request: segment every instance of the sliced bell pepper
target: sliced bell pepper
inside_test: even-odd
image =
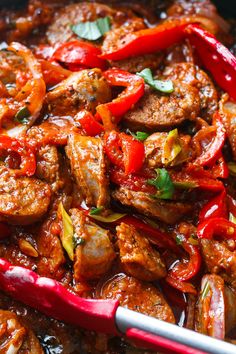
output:
[[[213,178],[220,178],[224,179],[228,178],[229,174],[229,168],[221,152],[220,154],[216,161],[215,162],[211,167],[211,173]]]
[[[127,174],[134,173],[139,171],[142,167],[144,161],[145,155],[144,147],[143,143],[139,141],[133,137],[124,133],[120,133],[113,131],[105,135],[105,151],[108,157],[112,163],[119,167],[124,169],[126,175]]]
[[[201,264],[201,257],[199,248],[197,245],[193,245],[186,236],[187,235],[181,234],[181,245],[188,254],[189,256],[189,260],[187,261],[182,261],[178,263],[169,271],[168,275],[172,278],[174,278],[180,281],[185,281],[190,279],[197,274],[200,268]]]
[[[21,160],[19,169],[9,169],[17,176],[31,176],[35,173],[36,167],[36,161],[33,146],[23,139],[22,140],[13,138],[10,137],[5,135],[1,135],[0,138],[0,149],[9,153],[14,152],[20,155]]]
[[[207,219],[212,218],[218,218],[220,217],[228,219],[228,214],[226,200],[226,192],[224,188],[221,193],[215,197],[205,204],[201,211],[199,215],[199,223],[201,223]]]
[[[147,184],[147,177],[142,176],[133,174],[128,176],[127,176],[123,170],[119,169],[113,168],[110,173],[110,180],[114,183],[128,188],[131,190],[136,191],[140,191],[145,192],[150,194],[154,194],[156,193],[156,189],[154,186],[150,185]]]
[[[182,292],[197,295],[197,291],[194,286],[190,283],[186,282],[184,282],[169,275],[167,275],[167,277],[165,279],[166,282],[174,288]]]
[[[217,236],[224,240],[225,239],[231,239],[236,240],[236,224],[233,223],[224,218],[220,217],[216,217],[214,218],[210,218],[199,224],[197,228],[197,235],[199,239],[213,239],[214,236]]]
[[[103,133],[104,129],[102,125],[98,122],[96,120],[91,113],[85,110],[82,110],[75,116],[77,123],[78,121],[84,131],[88,136],[94,136],[99,135],[102,131]]]
[[[119,41],[116,48],[112,47],[110,51],[104,52],[99,56],[104,59],[115,60],[120,60],[135,56],[147,54],[156,52],[160,50],[163,50],[183,40],[185,37],[184,29],[186,25],[186,21],[179,19],[175,19],[173,20],[159,25],[153,28],[145,29],[130,33],[121,39],[120,44]]]
[[[106,66],[106,61],[98,57],[101,53],[100,48],[96,47],[90,43],[76,40],[74,41],[64,43],[58,47],[55,51],[52,56],[52,60],[59,61],[66,64],[75,64],[83,66],[90,68],[99,68],[104,70]]]
[[[212,75],[219,86],[223,89],[236,101],[236,57],[220,42],[210,33],[206,31],[200,27],[196,24],[190,24],[184,29],[189,38],[191,43],[195,46],[197,53],[206,69],[209,70]]]
[[[125,90],[120,93],[117,98],[113,99],[113,101],[99,106],[98,105],[97,110],[98,114],[100,114],[100,106],[104,106],[108,108],[112,116],[116,118],[114,122],[118,123],[123,115],[130,109],[131,109],[134,104],[138,102],[139,99],[143,96],[144,92],[144,80],[139,76],[116,68],[112,68],[104,72],[103,74],[110,86],[117,86],[126,87]]]
[[[216,127],[216,134],[214,139],[209,148],[207,148],[199,157],[198,156],[194,162],[195,165],[205,166],[209,165],[216,160],[220,153],[225,141],[226,135],[225,129],[220,115],[218,111],[214,116],[213,121],[213,123]]]
[[[41,59],[39,59],[40,65],[41,63],[42,72],[44,80],[47,85],[55,85],[57,84],[71,75],[71,71],[68,70],[64,68],[57,63],[53,63],[49,61]]]

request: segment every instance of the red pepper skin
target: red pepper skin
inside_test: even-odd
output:
[[[122,42],[117,49],[113,49],[109,52],[103,52],[100,56],[101,58],[111,60],[120,60],[128,58],[145,54],[153,53],[167,48],[178,42],[182,41],[186,35],[184,33],[184,29],[187,23],[182,21],[178,19],[172,21],[161,24],[156,27],[137,31],[133,33],[127,34],[123,39],[122,37]]]
[[[181,244],[185,251],[189,254],[189,258],[188,262],[184,261],[177,263],[174,267],[168,274],[171,278],[174,278],[180,281],[186,281],[190,279],[197,274],[200,268],[201,264],[201,257],[199,249],[199,247],[195,245],[193,245],[189,242],[187,237],[183,234],[181,234]]]
[[[36,161],[34,152],[32,146],[31,146],[24,140],[18,140],[5,135],[1,135],[0,138],[0,150],[4,150],[10,153],[13,151],[19,154],[21,159],[20,168],[18,169],[11,169],[11,171],[13,171],[16,176],[31,176],[35,173],[36,167]]]
[[[211,34],[195,24],[189,24],[185,29],[186,34],[188,34],[190,41],[195,47],[197,53],[206,69],[209,70],[212,75],[219,86],[224,90],[236,101],[236,59],[234,55],[221,43]]]
[[[219,156],[219,157],[211,168],[211,173],[213,178],[220,178],[224,179],[228,178],[229,174],[229,169],[227,163],[226,163],[224,158],[221,152]]]
[[[226,219],[228,218],[228,214],[226,200],[226,192],[224,188],[221,193],[206,203],[199,214],[199,223],[201,223],[207,219],[212,218],[217,218],[221,217]]]
[[[47,86],[48,85],[55,85],[57,84],[71,75],[71,71],[65,69],[55,62],[53,63],[49,61],[40,59],[38,61],[40,62],[42,70],[44,80]]]
[[[68,64],[75,64],[86,67],[91,68],[99,68],[104,70],[106,66],[106,61],[98,57],[101,53],[100,49],[89,43],[81,41],[76,40],[74,41],[64,43],[57,48],[53,54],[52,59],[58,61]]]
[[[131,190],[136,191],[140,191],[145,192],[151,194],[155,194],[157,189],[153,186],[147,184],[147,177],[142,176],[133,174],[128,176],[127,176],[123,170],[112,168],[110,174],[110,179],[113,183],[126,187]]]
[[[90,330],[118,335],[118,333],[115,322],[115,315],[119,302],[115,300],[93,300],[81,298],[68,290],[58,282],[52,279],[38,276],[34,271],[21,267],[12,265],[4,259],[0,258],[0,288],[15,299],[42,312],[48,316],[76,326],[83,327]]]
[[[105,135],[105,151],[108,157],[113,164],[119,167],[124,170],[126,175],[137,172],[140,170],[143,164],[145,156],[144,147],[143,143],[139,142],[134,138],[124,133],[120,133],[113,131]]]
[[[112,86],[118,86],[125,87],[125,90],[116,98],[111,102],[104,104],[109,110],[112,116],[117,118],[115,123],[118,123],[121,117],[130,109],[131,109],[134,104],[138,102],[139,99],[143,96],[144,92],[144,82],[143,78],[139,77],[139,76],[116,68],[112,68],[104,72],[103,75],[108,82]]]
[[[76,116],[76,122],[77,120],[80,124],[85,133],[89,136],[95,136],[101,134],[104,130],[103,126],[98,122],[95,119],[91,113],[85,110],[81,110]]]
[[[236,216],[236,200],[229,195],[227,195],[227,206],[230,214],[231,213],[235,218]]]
[[[192,294],[197,295],[197,292],[195,288],[191,283],[185,282],[184,282],[173,277],[169,275],[165,278],[165,280],[166,282],[173,287],[178,290],[185,293],[189,293]]]
[[[120,133],[121,146],[124,156],[124,163],[125,173],[128,174],[135,173],[139,171],[142,167],[145,157],[145,155],[144,144],[131,136],[124,133]]]
[[[220,115],[218,111],[214,116],[213,121],[216,127],[216,135],[214,139],[209,148],[198,157],[194,162],[195,165],[205,166],[209,166],[210,164],[216,160],[220,153],[225,141],[226,135],[225,129]]]
[[[224,240],[225,239],[231,239],[236,240],[236,224],[233,223],[224,218],[218,217],[214,217],[216,218],[210,218],[199,224],[197,228],[197,235],[199,239],[213,239],[214,236],[217,236]]]

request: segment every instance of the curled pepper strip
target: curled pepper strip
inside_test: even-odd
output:
[[[125,174],[135,173],[140,170],[143,164],[145,156],[144,146],[143,143],[137,140],[131,136],[124,133],[117,133],[115,130],[105,135],[105,151],[108,157],[113,164],[125,170]]]
[[[216,160],[220,153],[225,141],[226,135],[225,129],[220,115],[218,111],[214,116],[213,121],[213,123],[216,127],[216,134],[214,139],[210,145],[210,147],[199,156],[194,162],[195,165],[205,166],[210,164]]]
[[[185,281],[190,279],[197,274],[200,268],[201,264],[201,257],[199,249],[199,247],[190,243],[186,235],[182,234],[181,235],[181,244],[184,249],[189,255],[189,260],[187,261],[182,261],[175,265],[173,269],[172,268],[168,275],[172,278],[174,278],[180,281]]]
[[[99,135],[102,131],[103,133],[104,129],[102,125],[98,122],[96,120],[91,113],[85,110],[81,110],[83,111],[78,112],[75,118],[78,123],[79,121],[79,123],[84,131],[88,136],[94,136]]]
[[[19,140],[9,137],[10,136],[1,135],[0,138],[0,150],[4,150],[8,152],[8,153],[15,152],[20,155],[21,160],[20,167],[19,169],[11,169],[12,173],[13,171],[16,176],[31,176],[35,173],[36,167],[36,161],[34,152],[32,147],[24,141],[23,140]]]
[[[70,64],[92,68],[99,68],[104,70],[106,66],[106,61],[98,57],[101,53],[101,50],[90,43],[76,40],[75,41],[67,42],[60,45],[54,52],[51,58],[53,60],[59,61],[66,64]]]
[[[199,214],[199,222],[201,223],[207,219],[212,218],[217,218],[221,217],[226,219],[228,218],[228,214],[226,200],[226,191],[224,188],[221,193],[212,199],[204,205],[200,213]]]
[[[116,98],[111,102],[97,106],[97,110],[98,114],[101,114],[101,107],[105,107],[108,109],[112,116],[116,118],[114,122],[118,123],[123,115],[130,109],[131,109],[134,104],[138,102],[139,99],[143,96],[144,92],[144,82],[143,78],[125,71],[116,68],[112,68],[104,72],[103,75],[107,81],[111,86],[117,86],[126,87],[124,91]]]
[[[194,286],[190,283],[181,281],[169,275],[165,278],[165,280],[166,282],[173,287],[178,290],[185,293],[188,293],[196,295],[197,293],[197,291]]]
[[[186,25],[186,21],[178,19],[168,22],[166,22],[156,27],[137,31],[126,35],[117,46],[115,49],[112,47],[110,52],[103,52],[100,57],[104,59],[115,60],[120,60],[135,56],[152,53],[165,49],[169,47],[178,42],[182,41],[186,35],[184,33],[184,29]]]
[[[205,220],[204,222],[200,223],[198,227],[197,228],[197,235],[199,239],[213,239],[214,236],[217,236],[224,240],[225,239],[231,239],[236,240],[236,224],[233,223],[224,218],[220,217],[216,217]]]
[[[188,35],[191,43],[195,46],[197,53],[206,69],[210,71],[218,85],[228,93],[236,101],[236,57],[221,43],[210,33],[195,24],[189,24],[185,29],[186,34]]]

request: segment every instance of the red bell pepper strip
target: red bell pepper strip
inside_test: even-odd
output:
[[[189,255],[189,259],[186,263],[186,261],[182,261],[176,264],[173,269],[170,270],[168,274],[171,278],[174,278],[180,281],[185,281],[190,279],[197,274],[200,268],[201,264],[201,257],[199,247],[196,245],[191,244],[186,236],[187,235],[181,234],[181,244],[184,249],[188,254]]]
[[[220,153],[225,141],[226,135],[225,129],[220,115],[218,111],[214,116],[213,120],[213,124],[215,124],[216,128],[216,134],[214,139],[209,148],[205,151],[198,157],[196,159],[194,162],[195,165],[205,166],[209,165],[216,160]]]
[[[135,56],[147,54],[156,52],[167,48],[178,42],[182,41],[185,37],[184,29],[186,25],[186,21],[177,19],[161,24],[156,27],[137,31],[129,34],[122,38],[120,44],[119,41],[116,48],[112,47],[110,51],[101,53],[103,54],[99,56],[104,59],[115,60],[120,60]]]
[[[229,174],[229,169],[227,164],[222,154],[221,152],[219,156],[213,165],[209,167],[211,168],[211,174],[213,178],[220,178],[224,179],[228,178]]]
[[[75,64],[83,66],[90,68],[99,68],[104,70],[106,66],[106,61],[98,57],[101,53],[100,49],[89,43],[81,41],[76,40],[74,41],[64,43],[58,47],[55,51],[52,56],[52,60],[60,61],[66,64]]]
[[[135,173],[141,169],[144,161],[145,155],[144,147],[143,143],[137,140],[131,136],[124,133],[120,133],[113,131],[105,135],[105,151],[108,157],[112,163],[119,167],[124,169],[125,174]]]
[[[91,113],[85,110],[81,110],[76,116],[76,122],[80,122],[79,123],[84,131],[88,136],[94,136],[99,135],[102,131],[103,133],[104,129],[102,125],[98,122],[95,119]]]
[[[211,34],[195,24],[189,24],[185,29],[186,34],[188,34],[190,41],[195,47],[197,53],[206,69],[209,70],[218,85],[223,89],[236,101],[236,57],[220,42]]]
[[[57,63],[53,63],[49,61],[41,59],[37,60],[40,62],[43,76],[46,85],[55,85],[57,84],[71,75],[71,71],[65,69]]]
[[[134,104],[138,102],[139,99],[143,96],[144,92],[144,82],[143,78],[139,77],[139,76],[116,68],[112,68],[104,72],[103,75],[111,86],[117,86],[126,87],[124,91],[116,98],[111,102],[98,106],[97,109],[99,115],[99,107],[103,106],[107,107],[110,112],[112,116],[116,118],[115,122],[118,123],[122,116],[130,109],[131,109]]]
[[[34,152],[33,147],[28,144],[24,139],[20,140],[15,139],[5,135],[1,135],[0,138],[0,150],[3,150],[10,154],[12,152],[14,152],[20,155],[21,160],[20,167],[19,169],[9,169],[17,176],[31,176],[35,173],[36,167],[36,161]]]
[[[236,216],[236,200],[229,195],[227,195],[227,204],[229,213],[231,213],[235,218]]]
[[[150,194],[154,194],[156,193],[156,189],[154,186],[147,184],[147,179],[150,178],[154,177],[155,179],[155,176],[150,177],[146,177],[138,175],[133,174],[127,176],[123,170],[113,168],[115,169],[111,169],[110,175],[110,179],[113,183],[126,187],[131,190],[136,191],[140,191],[145,192]]]
[[[119,302],[115,300],[93,300],[81,298],[68,290],[58,282],[52,279],[38,276],[34,271],[21,267],[12,265],[4,259],[0,258],[0,288],[15,299],[42,312],[48,316],[65,322],[71,324],[95,331],[109,333],[114,335],[118,334],[115,323],[115,315]]]
[[[213,239],[214,236],[217,236],[224,240],[225,239],[231,239],[236,240],[236,224],[233,223],[224,218],[220,217],[216,217],[214,218],[210,218],[199,224],[197,228],[197,235],[199,239]]]
[[[167,277],[165,279],[166,282],[173,287],[178,290],[185,293],[189,293],[192,294],[197,295],[197,292],[195,288],[191,283],[185,282],[184,282],[173,277],[169,275],[167,275]]]
[[[199,223],[201,223],[207,219],[212,218],[218,218],[220,217],[228,219],[228,214],[226,200],[226,192],[224,188],[221,193],[206,203],[199,214]]]

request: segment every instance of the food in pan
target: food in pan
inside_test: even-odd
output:
[[[19,10],[1,10],[0,17],[0,253],[0,309],[0,353],[130,353],[143,352],[126,339],[89,331],[56,320],[58,311],[56,300],[47,315],[28,306],[30,287],[21,292],[22,303],[16,300],[14,294],[14,280],[4,288],[4,273],[18,265],[23,280],[27,273],[40,282],[40,277],[54,279],[58,293],[64,288],[81,298],[118,300],[122,306],[219,339],[234,342],[236,321],[235,305],[236,295],[236,137],[236,59],[233,54],[234,44],[232,25],[224,20],[210,1],[183,0],[152,2],[101,3],[31,0]],[[40,301],[40,287],[36,287],[32,279],[35,307]],[[72,314],[68,313],[68,323]]]

